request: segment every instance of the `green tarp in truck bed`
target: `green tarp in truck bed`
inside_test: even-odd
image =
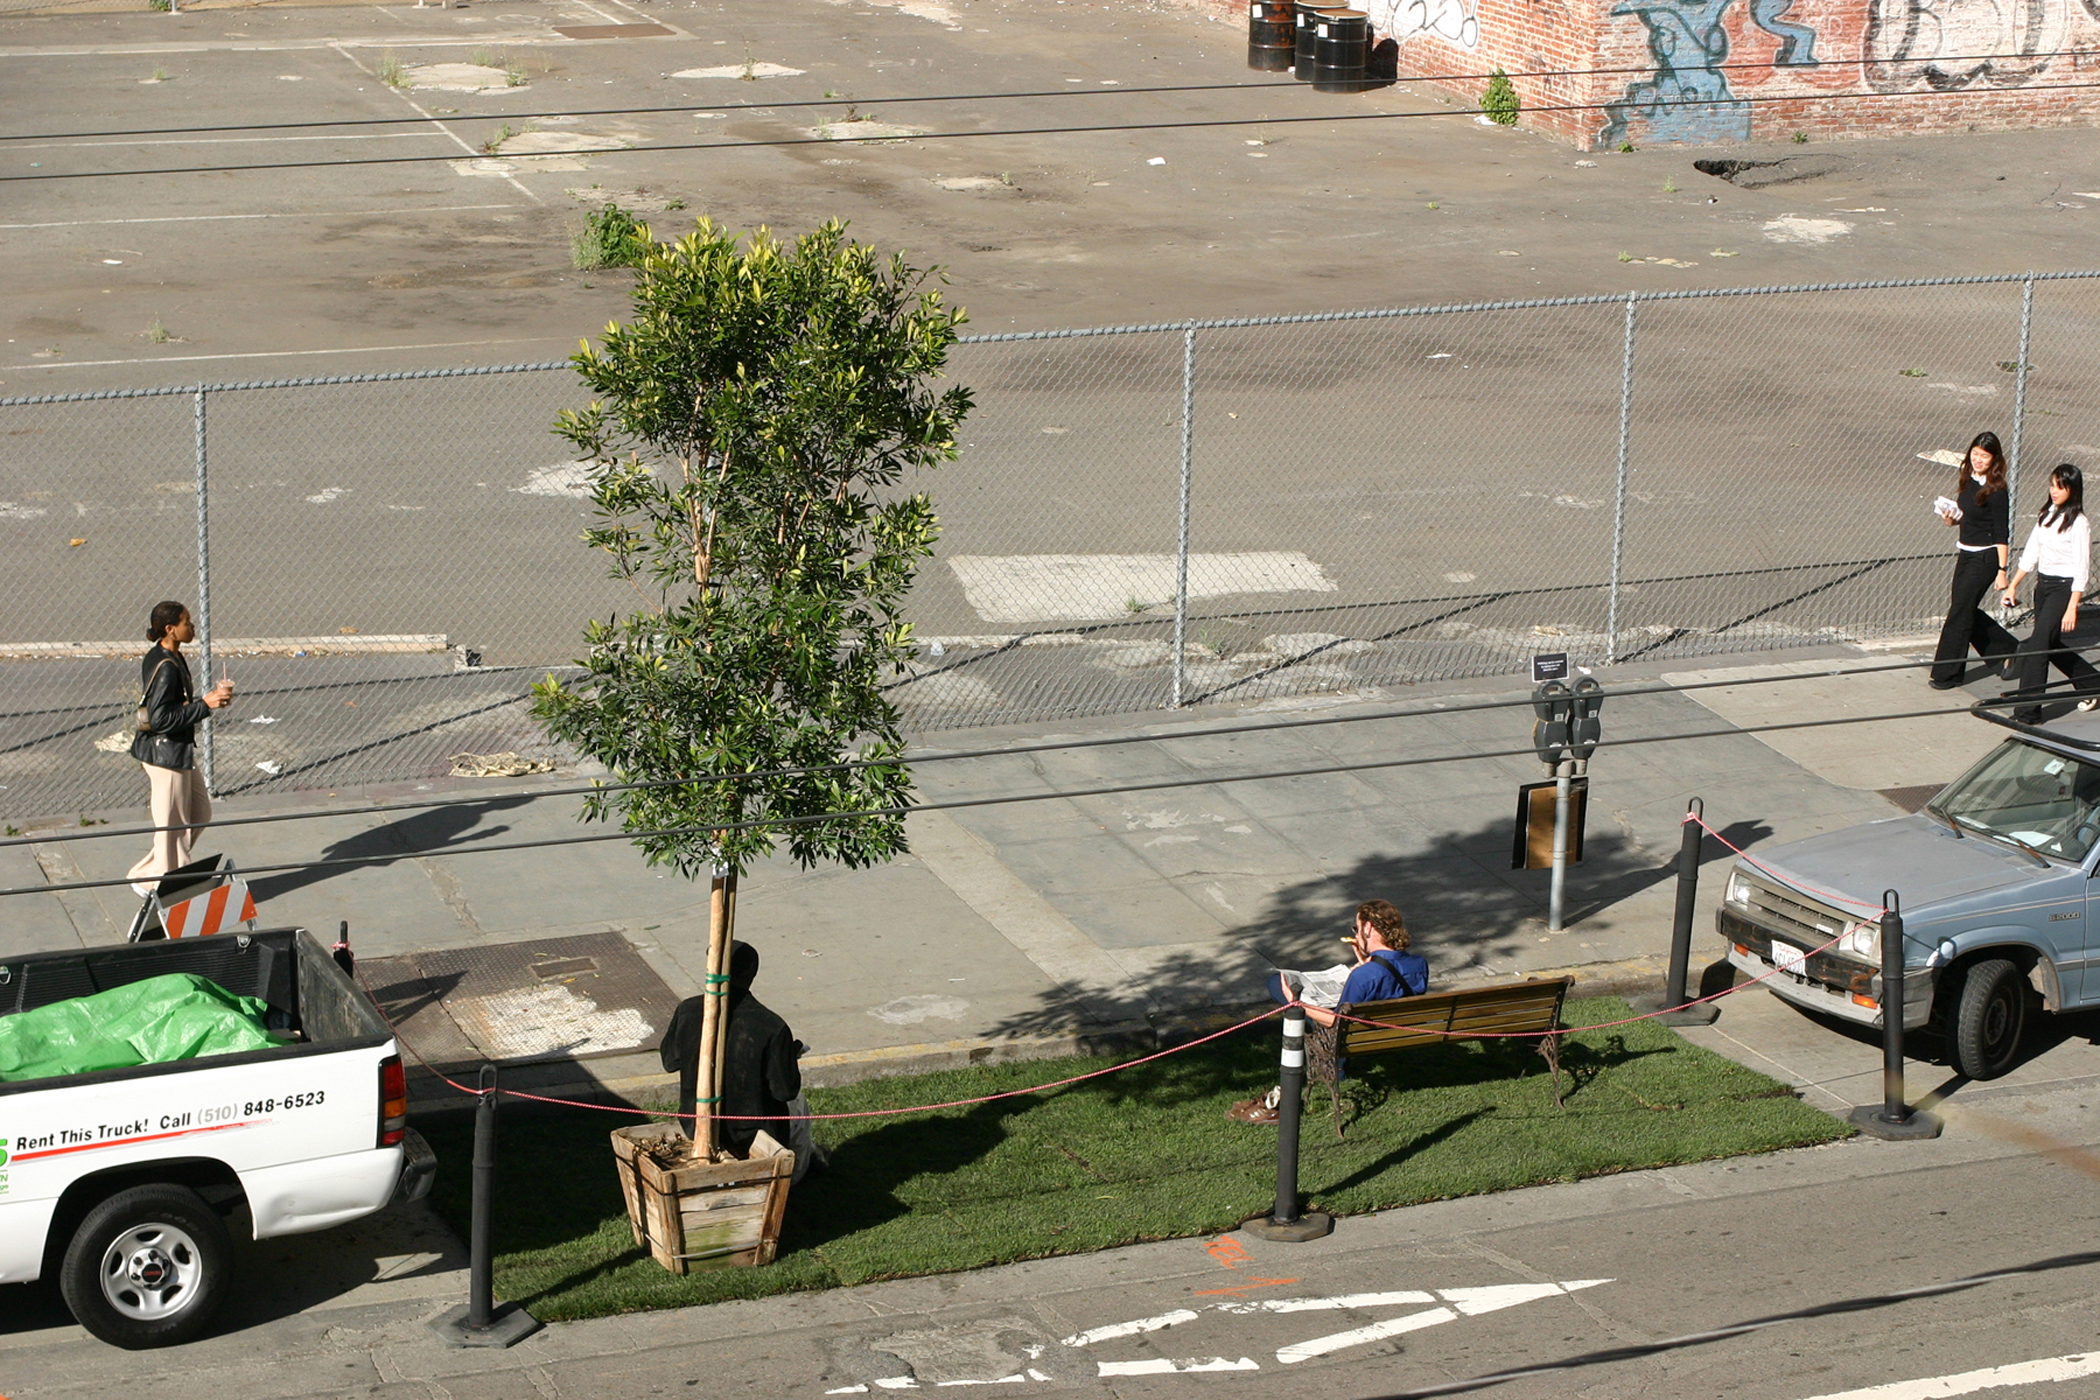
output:
[[[267,1003],[235,994],[205,978],[191,974],[170,974],[0,1018],[0,1082],[38,1079],[268,1048],[287,1043],[290,1037],[266,1029]]]

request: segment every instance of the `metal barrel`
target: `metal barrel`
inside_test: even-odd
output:
[[[1318,22],[1324,14],[1345,10],[1345,6],[1334,4],[1300,3],[1295,6],[1294,76],[1303,81],[1312,81]]]
[[[1315,90],[1329,92],[1357,92],[1366,88],[1370,30],[1368,15],[1360,10],[1324,10],[1313,27],[1314,35],[1311,82]]]
[[[1248,66],[1255,71],[1280,72],[1289,70],[1295,62],[1297,0],[1250,0]]]

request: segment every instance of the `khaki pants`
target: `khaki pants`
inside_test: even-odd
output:
[[[149,764],[142,765],[149,782],[149,807],[151,824],[157,827],[209,822],[213,811],[201,772],[195,769],[171,769]],[[149,853],[130,869],[127,877],[136,883],[152,883],[174,868],[189,863],[198,829],[155,832]]]

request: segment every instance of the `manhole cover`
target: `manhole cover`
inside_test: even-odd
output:
[[[578,1059],[631,1052],[656,1043],[678,1000],[618,932],[606,932],[477,948],[455,949],[360,961],[360,976],[405,1042],[433,1065]]]

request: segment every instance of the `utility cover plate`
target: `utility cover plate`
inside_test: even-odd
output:
[[[406,1043],[434,1065],[565,1060],[629,1053],[657,1042],[678,999],[618,931],[608,932],[359,961],[360,975]]]

